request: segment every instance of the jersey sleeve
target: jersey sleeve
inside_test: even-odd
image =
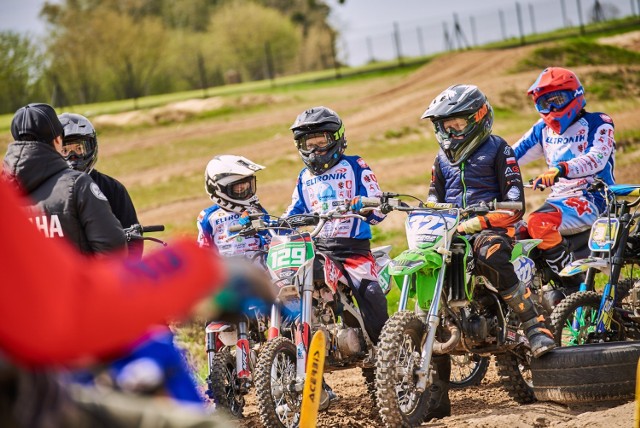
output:
[[[292,215],[309,213],[310,211],[306,204],[303,192],[303,186],[302,177],[305,170],[303,170],[298,177],[296,186],[293,191],[292,195],[292,199],[291,203],[283,215],[283,217],[287,217]]]
[[[564,168],[566,178],[577,178],[595,175],[606,167],[608,163],[615,146],[614,129],[613,123],[609,118],[609,123],[601,120],[596,124],[593,131],[590,132],[588,144],[584,152],[572,159],[560,163]]]
[[[439,158],[437,155],[432,166],[431,179],[429,190],[428,200],[432,202],[445,202],[445,179],[440,166]]]
[[[544,157],[544,150],[542,144],[542,129],[544,126],[544,122],[540,119],[537,123],[524,134],[513,146],[516,159],[521,166],[536,160],[540,158]]]
[[[480,217],[480,223],[483,228],[502,228],[506,229],[514,225],[523,216],[525,203],[523,183],[519,167],[513,150],[505,142],[500,147],[497,154],[495,164],[495,170],[497,174],[501,195],[501,202],[507,201],[514,202],[521,202],[523,209],[497,213],[490,213],[484,216]]]
[[[378,198],[382,196],[382,190],[381,190],[376,176],[370,168],[364,161],[362,158],[358,158],[356,162],[358,165],[358,170],[355,172],[360,176],[360,181],[358,187],[358,196],[373,197]],[[385,214],[378,210],[374,210],[367,215],[366,218],[367,223],[372,224],[377,224],[386,218]]]

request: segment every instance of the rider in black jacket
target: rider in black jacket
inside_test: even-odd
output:
[[[23,107],[15,113],[11,126],[12,137],[17,140],[9,145],[4,159],[3,174],[16,183],[33,202],[30,212],[30,220],[49,238],[65,238],[72,242],[85,254],[103,253],[126,248],[125,236],[121,225],[112,212],[107,199],[98,186],[88,175],[71,169],[55,148],[62,147],[63,128],[53,108],[46,104],[35,103]]]
[[[70,113],[65,113],[58,115],[64,130],[62,153],[69,166],[75,170],[88,173],[108,199],[112,212],[120,222],[123,228],[128,228],[133,225],[140,223],[130,195],[124,185],[114,178],[100,172],[94,168],[98,158],[98,142],[95,129],[89,120],[82,115]],[[143,253],[143,241],[139,240],[128,241],[129,257],[137,260],[141,258]]]

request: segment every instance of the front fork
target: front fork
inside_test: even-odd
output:
[[[434,291],[434,295],[429,310],[426,316],[418,313],[423,323],[427,324],[427,336],[421,351],[421,366],[416,372],[417,379],[416,388],[419,392],[424,392],[430,379],[429,372],[433,346],[435,339],[435,335],[439,321],[439,315],[438,315],[445,274],[446,264],[444,264],[439,271],[438,277]],[[415,274],[404,275],[399,304],[398,311],[403,311],[407,309],[409,292]]]
[[[252,381],[251,371],[250,350],[248,336],[248,326],[246,321],[242,321],[238,323],[238,338],[236,346],[236,365],[237,377],[242,380]]]

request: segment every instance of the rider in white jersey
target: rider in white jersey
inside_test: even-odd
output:
[[[541,118],[513,147],[518,163],[522,165],[544,156],[549,169],[534,180],[534,188],[541,184],[548,187],[552,185],[552,190],[544,205],[529,216],[528,225],[530,237],[544,240],[539,246],[554,277],[571,259],[567,241],[562,238],[588,230],[605,206],[602,196],[586,191],[596,177],[610,184],[614,184],[614,156],[615,150],[614,127],[612,119],[607,114],[586,112],[584,108],[586,104],[583,87],[575,74],[569,70],[557,67],[551,67],[544,70],[528,91],[534,101]]]

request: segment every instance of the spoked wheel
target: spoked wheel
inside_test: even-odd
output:
[[[625,340],[624,336],[619,329],[612,331],[597,333],[598,313],[602,296],[595,292],[587,291],[572,294],[562,301],[554,310],[551,317],[554,338],[558,346],[572,346],[585,344]],[[615,312],[614,319],[611,326],[619,326],[619,318]]]
[[[416,391],[417,371],[421,365],[421,349],[423,338],[425,334],[425,326],[413,312],[403,311],[397,313],[388,320],[381,333],[379,344],[379,352],[376,368],[376,381],[377,399],[383,421],[387,427],[412,427],[420,425],[426,414],[429,395],[428,390],[422,392]]]
[[[261,350],[259,356],[255,376],[256,393],[258,400],[258,405],[261,422],[266,427],[292,428],[298,426],[300,415],[300,409],[302,394],[295,391],[296,373],[296,349],[294,343],[283,337],[278,337],[267,342]]]
[[[244,397],[240,389],[239,381],[235,365],[235,359],[227,348],[213,356],[210,376],[211,382],[211,386],[214,396],[221,397],[218,404],[223,407],[226,407],[233,416],[238,417],[242,417],[243,410],[245,403]]]
[[[483,379],[488,369],[490,359],[487,357],[482,357],[476,354],[470,353],[460,355],[450,355],[451,361],[451,373],[450,384],[451,388],[459,389],[479,385]]]
[[[515,401],[520,404],[527,404],[536,401],[533,388],[532,375],[530,363],[532,357],[529,348],[521,347],[520,349],[510,352],[496,355],[496,365],[502,386]]]

